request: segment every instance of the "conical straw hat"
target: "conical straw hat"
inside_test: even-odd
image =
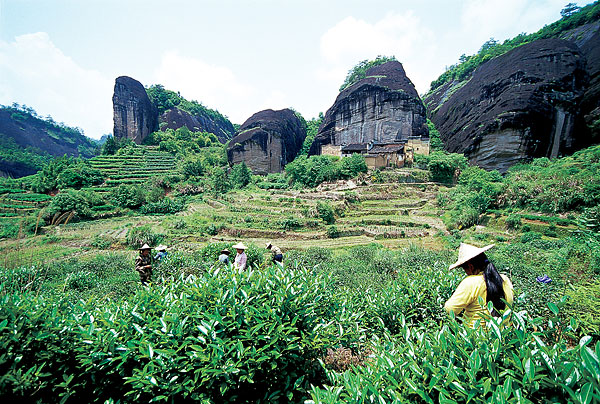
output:
[[[232,248],[236,249],[240,249],[244,250],[248,248],[241,242],[238,243],[232,246]]]
[[[139,250],[151,250],[151,248],[147,243],[145,244],[141,247],[140,246]]]
[[[495,244],[489,245],[481,248],[465,243],[461,243],[459,249],[459,253],[457,262],[449,266],[449,270],[460,266],[465,263],[471,259],[488,250],[495,246]]]

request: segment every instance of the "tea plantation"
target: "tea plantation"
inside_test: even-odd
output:
[[[455,185],[430,182],[427,169],[375,171],[309,188],[290,184],[283,175],[252,176],[246,185],[215,192],[219,170],[199,179],[167,184],[163,198],[182,205],[172,212],[144,212],[148,198],[139,207],[112,206],[109,216],[94,208],[121,195],[107,181],[152,181],[182,174],[174,159],[150,147],[130,154],[96,157],[89,164],[103,173],[104,182],[81,189],[60,191],[56,196],[4,190],[2,203],[17,206],[15,224],[24,229],[0,240],[0,395],[5,402],[68,402],[128,403],[149,402],[315,403],[364,402],[393,403],[600,403],[600,218],[589,182],[593,182],[596,148],[576,156],[556,162],[569,167],[572,185],[574,160],[581,170],[576,173],[587,202],[577,196],[578,188],[562,193],[560,203],[548,204],[548,196],[536,194],[536,207],[528,206],[524,193],[537,191],[535,170],[557,189],[568,181],[554,163],[540,161],[502,177],[466,168]],[[461,241],[481,246],[495,244],[488,257],[514,283],[515,303],[501,318],[485,320],[472,330],[442,308],[464,276],[460,270],[449,271]],[[132,266],[140,243],[169,245],[168,257],[155,266],[151,285],[142,286]],[[215,263],[221,250],[241,241],[248,245],[249,269],[242,271]],[[40,223],[67,199],[89,204],[68,206],[71,220]],[[284,250],[284,266],[273,265],[264,244],[269,240]],[[536,281],[542,274],[551,279],[548,284]],[[25,221],[38,228],[28,233]]]

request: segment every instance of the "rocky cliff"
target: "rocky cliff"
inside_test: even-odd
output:
[[[158,113],[157,109],[150,100],[142,84],[135,79],[125,76],[116,78],[113,97],[114,125],[114,135],[115,139],[128,138],[132,140],[137,144],[141,144],[147,135],[158,129]]]
[[[84,136],[78,129],[70,128],[62,124],[58,124],[49,118],[45,120],[25,110],[9,107],[0,107],[0,176],[16,178],[33,174],[39,170],[50,158],[65,155],[73,156],[90,157],[94,155],[97,144],[91,139]]]
[[[216,121],[207,116],[201,114],[193,115],[185,111],[175,107],[166,111],[159,116],[159,119],[161,130],[172,129],[176,129],[185,126],[192,131],[198,132],[197,131],[213,133],[223,143],[230,139],[235,130],[230,121]]]
[[[293,160],[301,148],[306,135],[306,126],[291,109],[286,109],[275,111],[268,109],[255,114],[243,123],[235,137],[231,140],[227,151],[229,163],[233,165],[243,162],[256,174],[280,173],[286,164]]]
[[[341,146],[351,144],[360,144],[375,141],[382,143],[390,143],[399,142],[413,136],[428,137],[425,108],[414,86],[406,75],[401,63],[394,61],[382,64],[367,70],[365,78],[342,91],[337,97],[333,106],[327,111],[323,122],[316,137],[311,146],[310,154],[320,154],[322,145]]]
[[[446,83],[425,97],[429,116],[439,131],[446,150],[465,154],[471,163],[487,169],[497,169],[503,173],[515,163],[537,157],[554,157],[570,153],[591,143],[585,129],[581,103],[589,86],[588,62],[586,56],[574,42],[560,39],[541,39],[514,49],[479,66],[466,81]]]

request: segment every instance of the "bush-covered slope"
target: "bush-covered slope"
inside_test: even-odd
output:
[[[91,139],[84,136],[81,129],[69,127],[61,123],[54,122],[51,117],[42,118],[31,108],[15,104],[10,107],[0,105],[0,176],[17,177],[33,174],[53,157],[65,155],[87,157],[91,157],[96,153],[97,143]]]
[[[493,58],[503,54],[514,48],[539,39],[554,38],[560,38],[568,31],[600,19],[600,2],[596,1],[595,3],[588,5],[573,13],[563,13],[563,18],[549,25],[545,26],[537,32],[530,34],[523,33],[513,38],[500,43],[492,38],[482,45],[478,53],[470,56],[462,55],[458,64],[453,65],[437,79],[431,83],[431,92],[446,83],[455,80],[460,82],[468,78],[478,66]]]

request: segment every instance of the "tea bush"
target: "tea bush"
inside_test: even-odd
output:
[[[127,245],[135,249],[140,248],[143,244],[147,244],[152,247],[156,246],[164,239],[165,235],[160,233],[155,232],[150,225],[142,225],[129,229],[126,235],[126,241]]]
[[[535,331],[541,324],[522,313],[518,314],[508,311],[505,315],[505,320],[512,319],[514,327],[501,327],[502,319],[489,321],[489,327],[480,327],[475,330],[465,328],[455,321],[449,321],[442,327],[431,330],[414,328],[404,323],[399,329],[396,338],[387,337],[373,340],[371,359],[344,372],[328,371],[329,383],[324,387],[313,386],[310,392],[313,403],[377,402],[384,403],[444,403],[467,402],[479,403],[562,402],[588,403],[600,400],[599,366],[600,342],[594,345],[589,337],[583,338],[572,347],[564,341],[552,342],[554,327],[569,332],[574,324],[566,326],[550,322],[547,329]],[[552,312],[559,311],[554,306]]]
[[[296,402],[305,397],[310,383],[320,383],[323,374],[315,359],[328,347],[332,346],[338,333],[330,317],[335,312],[325,278],[306,270],[286,271],[276,266],[266,270],[240,272],[216,270],[201,278],[190,277],[165,283],[162,287],[142,289],[127,302],[117,303],[107,299],[101,305],[94,301],[79,301],[70,306],[30,296],[6,295],[0,299],[0,351],[7,354],[0,356],[0,367],[4,376],[0,381],[0,395],[8,400],[26,399],[34,401],[49,397],[80,402],[104,402],[109,399],[136,402],[186,400],[210,402]]]

